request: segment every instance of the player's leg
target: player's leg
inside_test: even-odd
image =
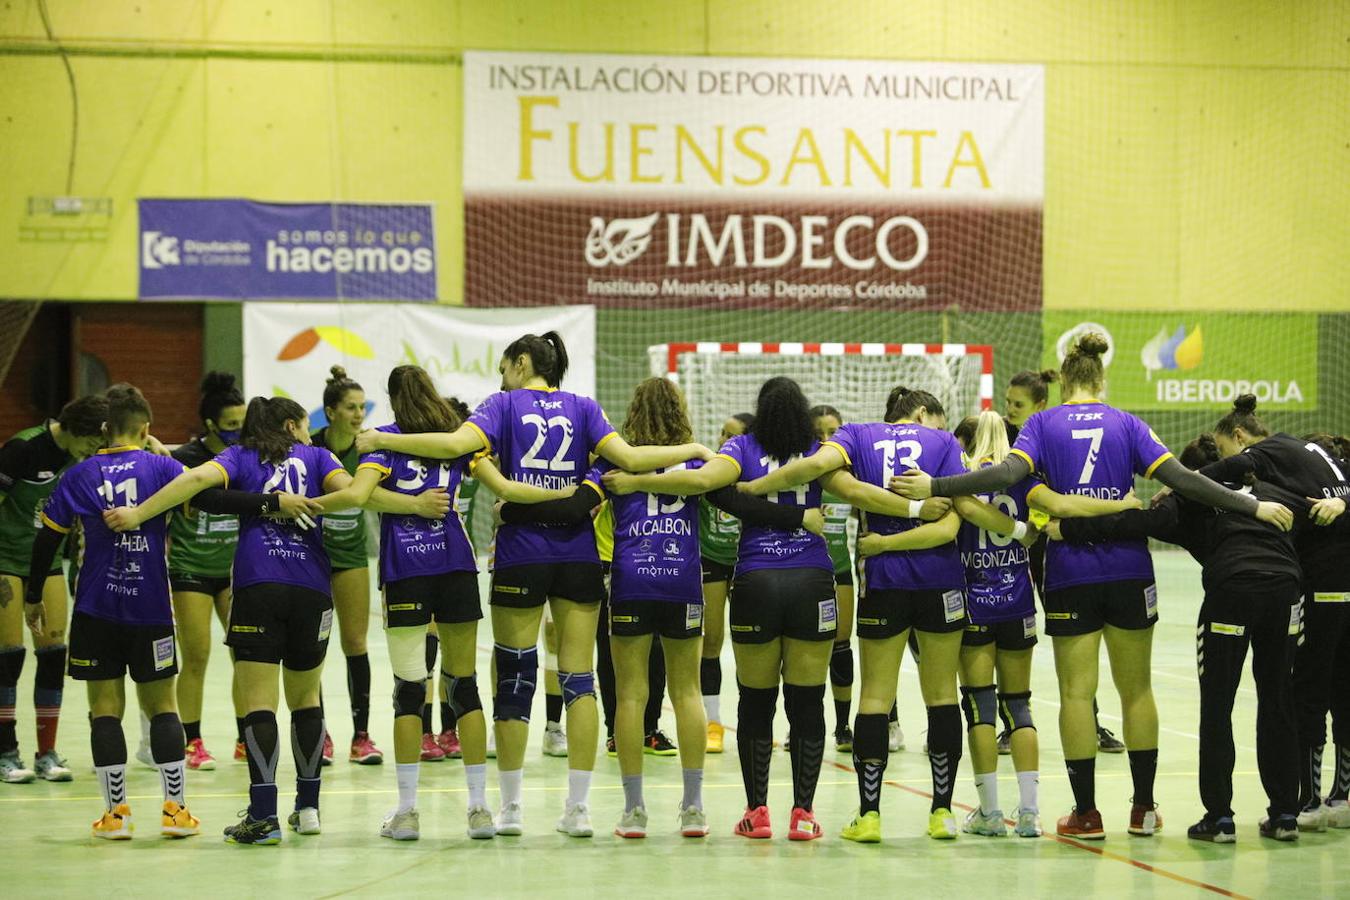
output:
[[[1114,682],[1122,703],[1123,735],[1128,750],[1133,789],[1130,834],[1151,836],[1162,824],[1157,812],[1154,791],[1158,752],[1158,714],[1151,683],[1152,628],[1124,629],[1107,624],[1104,635]]]
[[[538,641],[543,606],[517,607],[502,605],[498,595],[494,595],[491,613],[494,644],[493,678],[494,686],[494,727],[501,800],[498,824],[498,834],[517,835],[523,832],[522,790],[524,757],[533,699],[539,679]]]
[[[623,815],[615,829],[616,835],[627,838],[645,837],[647,818],[642,788],[643,738],[643,716],[649,693],[648,660],[652,647],[652,632],[624,635],[616,634],[611,637],[613,663],[617,689],[614,736],[624,795]]]
[[[201,734],[201,725],[205,678],[208,667],[212,645],[211,632],[215,603],[212,594],[194,590],[173,590],[172,597],[180,666],[180,672],[176,680],[177,705],[182,721],[187,747],[187,766],[192,769],[214,770],[216,761],[206,749]]]
[[[243,730],[243,720],[246,712],[241,689],[237,680],[231,677],[231,699],[235,717],[236,729],[235,749],[233,758],[237,762],[246,761],[246,754]],[[215,594],[215,612],[223,630],[228,637],[228,628],[233,596],[232,587],[226,587]],[[236,659],[231,649],[228,653],[232,668]]]
[[[659,726],[667,685],[666,659],[660,641],[654,642],[649,655],[647,675],[648,685],[648,697],[643,716],[644,752],[652,755],[663,756],[675,756],[679,750]]]
[[[457,724],[459,741],[462,751],[468,796],[468,835],[476,840],[495,837],[496,831],[486,800],[487,758],[487,726],[476,677],[478,620],[437,624],[442,650],[441,679],[446,685],[446,695]],[[478,609],[476,575],[468,573],[472,589],[475,613]]]
[[[829,672],[835,719],[835,743],[837,752],[852,752],[853,735],[850,723],[854,677],[854,660],[851,639],[854,624],[855,594],[850,572],[836,573],[836,579],[848,578],[847,584],[841,581],[836,584],[837,630],[829,665]]]
[[[599,721],[593,674],[595,639],[599,604],[597,595],[596,602],[579,602],[552,596],[549,602],[558,639],[558,678],[567,714],[569,789],[563,816],[558,825],[559,829],[573,836],[590,836],[592,831],[589,821],[589,793],[597,749]]]
[[[1002,719],[1008,722],[1011,756],[1018,784],[1019,798],[1015,831],[1020,837],[1039,837],[1041,833],[1039,810],[1039,736],[1033,721],[1030,707],[1033,648],[1026,646],[1007,647],[998,646],[995,663],[999,688],[998,701]],[[1032,622],[1030,640],[1036,641]]]
[[[1097,689],[1100,646],[1103,632],[1096,630],[1081,634],[1052,635],[1053,647],[1060,702],[1059,725],[1062,747],[1075,805],[1071,815],[1061,819],[1057,827],[1060,834],[1099,840],[1103,835],[1095,798],[1095,764],[1097,751],[1092,705]]]
[[[31,768],[23,764],[17,738],[17,688],[27,654],[23,636],[26,629],[24,618],[24,584],[21,578],[3,573],[0,577],[0,780],[9,783],[25,783],[33,781],[36,776]]]
[[[173,640],[172,631],[167,629],[161,634],[152,628],[137,629],[150,652],[147,657],[150,664],[137,671],[133,663],[132,677],[135,681],[139,707],[150,722],[152,756],[160,776],[163,795],[160,819],[161,835],[172,838],[189,837],[200,833],[200,821],[189,812],[185,799],[186,766],[184,731],[177,708],[175,677],[176,665],[165,668],[156,667],[162,658],[158,650],[158,642]]]
[[[124,676],[120,673],[114,678],[86,680],[91,731],[91,749],[95,771],[104,801],[104,814],[93,823],[93,836],[109,840],[129,840],[132,832],[132,817],[127,795],[127,747],[122,725],[125,702]]]
[[[46,633],[34,638],[35,671],[33,697],[36,719],[37,752],[33,769],[41,779],[57,782],[72,781],[72,773],[56,749],[56,740],[62,704],[67,660],[67,625],[69,621],[69,596],[66,580],[62,572],[47,576],[43,585],[43,601],[47,623]]]
[[[930,808],[929,837],[941,839],[955,838],[956,824],[951,811],[951,801],[963,746],[957,683],[963,629],[950,631],[918,631],[920,649],[919,676],[921,692],[927,712],[929,760],[933,786],[933,797]]]
[[[684,792],[680,801],[681,833],[687,837],[702,837],[708,833],[707,819],[703,807],[702,789],[705,757],[706,716],[701,699],[701,638],[696,631],[690,636],[688,628],[682,632],[669,631],[663,634],[661,642],[665,660],[667,689],[674,709]]]
[[[615,734],[617,707],[616,673],[609,633],[610,623],[610,599],[608,595],[609,578],[607,574],[606,579],[606,595],[602,598],[597,618],[596,643],[596,675],[605,727],[607,754],[612,757],[617,755],[617,746]]]
[[[960,681],[961,705],[965,718],[974,782],[979,800],[979,806],[967,816],[963,828],[968,834],[1001,835],[1006,833],[999,797],[997,778],[997,738],[995,732],[997,717],[997,692],[994,681],[997,646],[992,633],[986,632],[978,636],[979,643],[972,643],[971,633],[963,636],[963,645],[960,652]]]
[[[432,762],[444,760],[449,754],[434,730],[433,701],[435,688],[435,676],[440,648],[439,636],[434,622],[427,622],[424,640],[424,655],[426,668],[429,673],[421,711],[421,726],[422,732],[420,758],[422,762]]]
[[[701,694],[708,724],[707,728],[706,751],[712,753],[723,753],[725,730],[722,724],[720,709],[720,698],[722,686],[722,674],[721,656],[725,634],[726,612],[729,582],[717,572],[714,580],[708,581],[708,561],[705,560],[705,580],[702,587],[704,600],[704,639],[701,653],[700,672]]]
[[[334,571],[331,578],[334,604],[339,627],[340,645],[346,661],[346,672],[353,730],[348,759],[355,764],[372,765],[382,763],[383,755],[370,738],[368,729],[372,678],[367,645],[371,600],[369,568],[363,566]]]
[[[545,604],[543,621],[542,642],[544,649],[545,674],[544,681],[546,721],[543,736],[543,751],[546,756],[563,757],[568,755],[567,735],[562,722],[566,705],[559,677],[559,633],[554,621],[552,609]]]
[[[841,834],[845,839],[867,843],[879,842],[881,838],[880,821],[881,787],[888,761],[888,713],[895,706],[898,675],[909,631],[902,626],[897,630],[891,629],[889,619],[885,626],[878,624],[864,625],[861,620],[874,618],[867,614],[865,605],[860,604],[859,647],[860,670],[858,708],[854,726],[853,764],[857,777],[859,797],[858,813]]]
[[[736,833],[750,838],[769,838],[771,833],[767,804],[771,762],[773,754],[773,728],[782,669],[782,639],[774,637],[766,642],[749,642],[758,635],[747,633],[744,637],[733,631],[733,641],[739,697],[737,723],[737,740],[739,759],[746,799],[746,811],[736,828]],[[737,604],[732,603],[733,626],[739,624],[736,609]]]

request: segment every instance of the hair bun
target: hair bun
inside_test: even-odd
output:
[[[1052,369],[1046,369],[1039,372],[1039,378],[1047,384],[1054,383],[1059,380],[1059,371]]]
[[[896,397],[903,397],[912,393],[912,389],[904,386],[897,386],[895,390]]]
[[[1076,349],[1083,354],[1094,357],[1100,356],[1109,350],[1109,345],[1104,336],[1093,331],[1082,335],[1077,342]]]
[[[1240,414],[1247,415],[1251,415],[1255,413],[1257,406],[1257,399],[1255,395],[1251,394],[1244,394],[1237,397],[1233,403],[1233,411]]]
[[[201,394],[206,395],[232,392],[235,388],[237,379],[234,374],[221,371],[211,371],[206,374],[201,383]]]
[[[339,365],[333,365],[330,369],[331,376],[328,380],[329,383],[349,380],[345,368]]]

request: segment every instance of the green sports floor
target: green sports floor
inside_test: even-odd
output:
[[[725,755],[709,757],[704,799],[714,833],[705,840],[683,839],[674,828],[680,781],[678,759],[646,757],[647,803],[653,820],[646,841],[624,841],[608,833],[623,804],[616,762],[601,753],[591,802],[597,837],[572,840],[552,831],[566,791],[566,760],[542,757],[542,694],[538,697],[525,783],[527,836],[474,842],[464,835],[465,789],[459,761],[424,765],[421,791],[422,841],[399,845],[376,836],[382,816],[396,801],[393,766],[358,767],[342,759],[346,717],[330,719],[340,757],[323,775],[323,835],[305,838],[288,833],[280,848],[225,845],[219,834],[246,804],[247,767],[230,761],[233,727],[225,653],[213,656],[203,735],[221,763],[215,772],[188,773],[188,802],[203,823],[203,836],[173,843],[157,837],[158,774],[133,763],[128,794],[145,833],[128,843],[95,842],[88,828],[102,806],[88,751],[84,692],[69,683],[60,744],[77,776],[72,784],[0,785],[0,829],[4,833],[3,896],[412,896],[434,892],[462,896],[749,896],[758,893],[829,897],[908,894],[931,898],[980,896],[1350,896],[1350,831],[1307,835],[1296,845],[1259,840],[1255,824],[1266,806],[1254,766],[1254,693],[1249,678],[1241,687],[1236,711],[1238,844],[1218,846],[1187,841],[1184,829],[1201,815],[1196,786],[1197,718],[1193,625],[1200,598],[1198,568],[1182,553],[1156,554],[1162,612],[1155,648],[1155,688],[1163,724],[1157,793],[1167,828],[1153,840],[1126,835],[1131,787],[1124,755],[1098,758],[1098,796],[1108,830],[1108,840],[1090,845],[1048,836],[1038,840],[963,836],[951,843],[926,838],[928,765],[922,753],[924,717],[912,661],[907,659],[900,683],[900,712],[909,748],[892,756],[883,797],[884,842],[857,846],[836,837],[857,803],[848,757],[829,750],[815,807],[828,837],[807,845],[784,840],[791,793],[786,753],[775,760],[770,804],[779,838],[753,843],[730,834],[744,801],[732,732]],[[1048,831],[1071,802],[1058,743],[1053,668],[1048,646],[1037,659],[1033,703],[1042,736],[1042,815]],[[370,631],[375,703],[370,730],[387,753],[391,748],[390,678],[377,612]],[[324,681],[329,711],[344,709],[345,672],[335,639]],[[31,664],[20,688],[20,735],[25,753],[32,751]],[[959,816],[976,800],[967,756],[956,793]],[[1119,732],[1118,702],[1109,686],[1100,693],[1104,724]],[[724,709],[734,718],[734,670],[726,648]],[[1005,809],[1015,805],[1016,784],[1005,756],[1001,786]],[[283,809],[294,767],[285,747],[280,774]],[[132,749],[139,730],[133,714],[125,726]],[[495,773],[490,767],[489,803],[496,804]],[[479,649],[492,646],[485,623]]]

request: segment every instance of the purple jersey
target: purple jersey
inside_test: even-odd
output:
[[[322,521],[315,528],[304,529],[291,520],[277,520],[261,517],[242,517],[232,576],[235,589],[262,583],[292,584],[330,595],[330,564],[323,542]],[[231,445],[206,464],[218,467],[226,476],[226,487],[249,492],[287,492],[312,497],[321,497],[331,476],[346,469],[328,448],[296,443],[291,449],[289,457],[280,464],[262,461],[256,451],[239,445]]]
[[[427,519],[416,515],[382,513],[380,537],[380,584],[415,577],[463,571],[477,572],[473,550],[458,509],[458,495],[471,455],[452,460],[428,460],[389,450],[379,450],[362,456],[357,470],[369,468],[381,473],[381,487],[395,493],[414,496],[433,488],[443,488],[451,495],[451,509],[444,519]],[[396,434],[401,433],[397,425],[385,425],[376,430]]]
[[[1029,554],[1027,548],[1014,538],[988,532],[968,522],[964,522],[957,537],[965,573],[967,596],[967,615],[972,623],[979,625],[1026,618],[1035,615],[1033,589],[1029,569]],[[1041,482],[1029,476],[1002,493],[974,495],[1018,522],[1026,522],[1028,515],[1027,493]],[[990,466],[990,460],[984,460],[981,467]]]
[[[1113,500],[1121,499],[1133,487],[1134,475],[1148,476],[1172,455],[1143,420],[1095,400],[1069,403],[1032,414],[1020,432],[1011,452],[1023,457],[1049,488],[1063,494],[1075,494]],[[1052,541],[1047,548],[1046,590],[1052,590],[1076,585],[1125,580],[1153,580],[1153,568],[1145,540],[1133,540],[1083,544]]]
[[[479,432],[489,451],[495,455],[502,472],[508,479],[556,490],[580,484],[589,468],[589,456],[614,435],[615,431],[594,399],[552,389],[521,389],[489,395],[465,424]],[[496,534],[494,566],[502,568],[540,562],[599,562],[592,524],[556,525],[527,523],[501,525]]]
[[[959,445],[951,434],[916,424],[855,423],[842,426],[827,443],[841,452],[858,481],[888,489],[892,476],[917,468],[935,477],[964,474]],[[964,584],[964,573],[955,541],[934,548],[883,553],[866,559],[864,567],[865,586],[878,589],[931,590],[960,590]],[[883,535],[902,533],[924,524],[919,520],[866,513],[864,530]]]
[[[763,569],[820,568],[833,573],[834,569],[824,538],[801,528],[790,532],[765,526],[745,523],[742,528],[735,574]],[[740,481],[751,481],[777,470],[781,465],[779,461],[769,456],[753,435],[743,434],[730,439],[719,451],[719,457],[729,460],[737,466]],[[818,483],[814,482],[768,496],[767,500],[803,509],[819,508],[823,494]],[[819,447],[813,442],[806,455],[814,453]]]
[[[609,498],[613,515],[613,553],[611,573],[611,600],[657,600],[701,606],[703,601],[698,523],[698,499],[638,492]],[[604,496],[602,476],[617,467],[601,459],[585,479]],[[691,460],[660,471],[700,468],[704,464],[699,460]]]
[[[103,523],[102,511],[118,506],[134,506],[158,491],[185,470],[183,465],[170,457],[161,457],[131,446],[104,449],[65,472],[41,516],[45,524],[63,533],[69,532],[78,518],[83,525],[84,545],[76,590],[75,611],[100,619],[135,625],[169,625],[173,623],[166,555],[167,513],[144,522],[136,531],[112,533]]]

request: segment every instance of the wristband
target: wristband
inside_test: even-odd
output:
[[[924,501],[916,500],[909,500],[909,517],[916,519],[921,518]]]
[[[1026,523],[1021,521],[1017,521],[1012,533],[1012,537],[1016,540],[1020,541],[1024,539],[1028,532],[1028,527]]]

